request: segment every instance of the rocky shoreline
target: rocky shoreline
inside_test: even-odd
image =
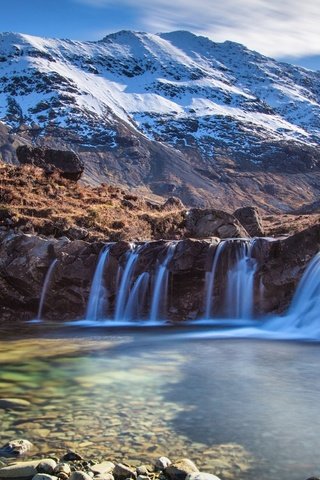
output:
[[[74,451],[68,451],[62,457],[52,456],[24,461],[15,461],[3,462],[3,456],[14,456],[18,457],[25,454],[32,448],[32,444],[25,440],[18,440],[5,445],[0,451],[0,480],[103,480],[222,480],[213,473],[204,472],[196,466],[194,462],[188,458],[182,458],[172,461],[164,456],[157,458],[154,463],[134,465],[127,463],[108,460],[85,459],[82,455]],[[306,480],[320,480],[316,477],[311,477]],[[11,446],[11,455],[9,452]]]

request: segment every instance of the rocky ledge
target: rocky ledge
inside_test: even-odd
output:
[[[65,237],[57,239],[2,230],[0,234],[0,307],[1,317],[5,319],[30,319],[35,318],[44,281],[47,272],[54,259],[58,260],[47,292],[45,304],[45,319],[75,319],[84,317],[94,273],[100,253],[104,246],[102,242],[89,243],[82,240],[71,241]],[[263,301],[256,309],[257,314],[285,311],[292,298],[294,290],[309,261],[320,250],[320,225],[319,224],[286,238],[272,239],[262,238],[255,240],[252,255],[257,261],[255,283],[263,288]],[[168,303],[168,318],[172,320],[195,319],[203,316],[206,273],[210,271],[216,248],[220,241],[217,237],[206,239],[185,239],[175,242],[176,246],[167,267],[170,275],[170,285]],[[109,253],[108,267],[105,277],[110,308],[114,310],[117,288],[117,272],[123,268],[133,245],[125,241],[112,243]],[[160,263],[164,258],[168,249],[168,241],[161,240],[142,243],[132,280],[144,272],[148,272],[152,280]],[[221,285],[225,284],[226,271],[220,273],[221,279],[217,284]],[[213,293],[218,302],[221,295],[218,287]],[[256,289],[256,297],[261,297],[260,290]]]

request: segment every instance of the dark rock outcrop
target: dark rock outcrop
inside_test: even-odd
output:
[[[60,170],[64,177],[75,181],[79,180],[84,170],[84,162],[80,159],[78,155],[71,151],[58,150],[35,147],[30,147],[26,145],[18,147],[16,151],[18,159],[21,164],[30,164],[44,169],[49,173],[56,169]]]
[[[248,206],[246,207],[242,207],[236,210],[233,215],[240,223],[244,227],[251,237],[260,237],[264,235],[263,227],[262,224],[262,220],[259,211],[256,207]]]

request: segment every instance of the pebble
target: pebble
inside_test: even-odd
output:
[[[138,476],[142,476],[144,475],[148,476],[149,472],[147,467],[143,465],[138,467],[137,467],[136,471],[138,475]]]
[[[168,467],[172,463],[170,459],[166,457],[163,456],[163,457],[158,458],[155,463],[155,467],[156,471],[161,471]]]
[[[112,473],[115,467],[115,464],[110,461],[105,461],[98,464],[93,465],[91,468],[92,472],[93,472],[96,474]]]
[[[115,478],[115,480],[126,480],[132,478],[136,478],[137,476],[135,470],[132,469],[124,464],[118,463],[117,465],[116,463],[114,470],[113,469],[113,474]]]
[[[68,451],[62,458],[63,463],[64,462],[67,462],[72,461],[70,462],[77,461],[83,460],[83,457],[79,454],[76,452],[72,451]]]
[[[173,463],[164,469],[164,472],[167,477],[171,480],[186,480],[187,475],[193,473],[199,473],[199,471],[195,464],[189,459],[185,458],[183,458]]]
[[[64,480],[68,479],[71,473],[71,469],[68,463],[64,463],[64,462],[62,463],[58,463],[55,468],[53,473],[61,479]]]
[[[0,401],[0,408],[5,409],[7,409],[18,410],[27,408],[31,406],[31,403],[28,401],[23,399],[13,398],[1,398]]]
[[[220,478],[212,474],[201,472],[197,473],[191,473],[187,475],[186,480],[220,480]]]
[[[70,477],[70,480],[92,480],[91,476],[86,473],[87,472],[80,471],[76,471],[72,473]]]
[[[57,478],[58,477],[43,473],[38,473],[31,479],[34,480],[57,480]]]
[[[0,457],[18,457],[23,455],[27,453],[33,448],[33,444],[27,440],[23,439],[17,439],[19,440],[14,440],[9,442],[2,447],[0,449]]]
[[[0,479],[15,478],[32,478],[38,473],[36,468],[39,463],[39,459],[35,461],[23,462],[18,462],[0,469]]]
[[[54,472],[57,466],[57,464],[55,460],[51,459],[47,459],[45,460],[40,462],[37,467],[37,472],[40,474],[45,474],[52,475]]]

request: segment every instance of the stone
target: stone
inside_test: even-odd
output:
[[[0,408],[4,409],[8,409],[17,410],[28,408],[31,404],[27,400],[15,398],[4,398],[0,399]]]
[[[150,477],[147,475],[139,475],[137,478],[137,480],[150,480]]]
[[[185,207],[182,201],[177,197],[172,196],[167,199],[161,207],[162,210],[181,210],[185,208]]]
[[[112,473],[115,467],[115,465],[113,462],[109,461],[105,461],[98,464],[93,465],[91,468],[92,472],[93,472],[96,474]]]
[[[77,461],[83,460],[83,457],[78,453],[73,451],[69,451],[61,458],[62,462],[67,462],[72,461],[70,462]]]
[[[48,173],[52,173],[55,169],[59,169],[64,177],[75,181],[79,180],[84,170],[84,163],[77,154],[71,151],[57,150],[38,147],[32,147],[25,145],[18,147],[16,151],[18,161],[22,164],[30,164],[44,169]]]
[[[178,460],[170,465],[164,469],[164,473],[166,477],[167,477],[171,480],[185,480],[188,474],[195,473],[199,473],[199,471],[195,464],[189,459],[185,458]]]
[[[72,473],[69,480],[92,480],[91,476],[87,473],[82,471],[76,471]]]
[[[55,460],[51,459],[47,459],[45,460],[40,462],[37,467],[37,472],[39,473],[51,475],[53,474],[57,465],[57,463]]]
[[[168,467],[172,463],[170,459],[166,457],[163,456],[163,457],[158,458],[155,463],[155,470],[157,471],[161,471]]]
[[[226,238],[231,238],[248,237],[248,233],[233,215],[227,213],[219,210],[211,209],[200,209],[194,208],[186,212],[185,224],[186,230],[186,236],[196,238],[201,238],[218,237],[223,239]]]
[[[144,465],[137,467],[136,471],[138,475],[148,475],[149,473],[148,468]]]
[[[31,479],[34,480],[57,480],[57,477],[49,474],[43,473],[38,473]]]
[[[212,474],[203,472],[198,472],[200,473],[191,473],[187,475],[186,480],[220,480],[220,478]]]
[[[236,217],[243,227],[244,227],[251,237],[260,237],[264,235],[262,220],[258,208],[251,206],[243,207],[236,210],[233,215]]]
[[[57,464],[54,470],[54,474],[60,478],[61,479],[66,479],[70,476],[71,472],[71,469],[68,463],[62,462]]]
[[[137,476],[135,470],[134,470],[128,466],[120,463],[118,463],[117,465],[116,463],[114,470],[113,469],[113,474],[115,478],[115,480],[125,480],[131,478],[136,479]]]
[[[39,459],[35,461],[23,462],[18,462],[0,469],[0,479],[15,478],[19,479],[23,478],[24,479],[30,478],[31,479],[38,473],[36,468],[39,463]]]
[[[23,439],[17,439],[19,440],[14,440],[9,442],[2,447],[0,449],[0,457],[17,457],[22,456],[26,454],[33,448],[33,444],[27,440]]]
[[[104,473],[96,475],[94,477],[95,480],[114,480],[114,475],[113,477],[112,473]]]

